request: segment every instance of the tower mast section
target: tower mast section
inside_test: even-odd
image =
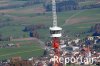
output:
[[[53,25],[54,27],[57,26],[57,19],[56,6],[56,0],[52,0],[52,7],[53,19]]]

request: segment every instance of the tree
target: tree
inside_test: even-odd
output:
[[[0,41],[2,41],[2,34],[0,34]]]

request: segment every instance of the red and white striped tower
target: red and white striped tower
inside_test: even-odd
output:
[[[60,51],[59,47],[60,43],[60,37],[62,36],[61,32],[62,28],[57,26],[57,19],[56,6],[56,1],[54,0],[52,0],[52,7],[53,21],[53,25],[54,26],[50,27],[50,31],[52,39],[52,46],[54,49],[55,54],[53,55],[58,56],[59,59],[60,56]],[[55,66],[59,66],[60,63],[58,62],[56,62],[52,65]]]

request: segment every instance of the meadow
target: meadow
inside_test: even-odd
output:
[[[4,41],[2,42],[0,42],[0,44],[7,45],[5,44],[11,43],[16,44],[20,44],[20,47],[14,47],[10,48],[12,47],[4,48],[0,48],[0,59],[3,59],[1,60],[5,59],[9,59],[13,57],[17,57],[21,56],[22,58],[27,59],[31,57],[39,57],[43,55],[43,50],[40,46],[38,42],[34,41],[14,41],[10,42]]]

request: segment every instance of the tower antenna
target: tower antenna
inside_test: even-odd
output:
[[[56,0],[52,0],[52,8],[53,20],[53,26],[57,26],[57,18],[56,5]]]

